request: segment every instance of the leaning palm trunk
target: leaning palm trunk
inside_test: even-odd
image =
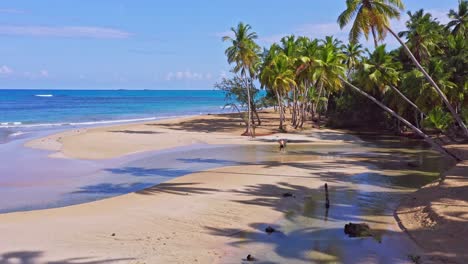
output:
[[[423,74],[425,77],[434,88],[439,95],[442,99],[454,118],[457,122],[462,130],[466,138],[467,136],[468,138],[468,129],[461,118],[452,106],[443,92],[421,65],[412,53],[408,47],[402,40],[390,27],[386,26],[386,28],[398,41],[402,46],[407,54],[416,66]]]
[[[344,82],[345,84],[349,86],[362,95],[373,101],[375,103],[400,121],[407,125],[409,127],[416,133],[420,136],[435,149],[448,156],[458,161],[462,160],[459,158],[454,154],[450,152],[431,138],[419,129],[413,125],[408,121],[399,115],[394,111],[386,106],[376,99],[362,90],[348,82],[340,76],[340,80]]]
[[[425,115],[422,111],[422,110],[418,109],[420,108],[408,98],[400,91],[395,87],[393,85],[389,85],[391,89],[392,89],[398,94],[408,103],[415,108],[418,112],[419,113],[424,116]]]

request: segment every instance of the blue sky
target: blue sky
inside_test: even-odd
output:
[[[239,20],[251,24],[259,36],[259,44],[266,46],[288,34],[305,35],[311,37],[323,37],[327,35],[334,35],[344,40],[347,33],[339,30],[335,20],[345,6],[345,0],[320,1],[316,0],[239,0],[235,1],[215,0],[184,1],[180,0],[163,1],[155,0],[17,0],[0,2],[0,89],[123,89],[213,89],[213,84],[230,70],[224,55],[225,44],[220,40]],[[430,11],[444,23],[448,9],[457,7],[457,0],[408,0],[404,2],[409,10],[423,9]],[[393,26],[398,30],[403,29],[403,22],[394,21]],[[388,44],[395,46],[395,41],[389,38]]]

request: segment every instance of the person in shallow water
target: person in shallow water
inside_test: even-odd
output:
[[[279,146],[279,150],[282,152],[286,151],[287,140],[285,139],[280,139],[278,140]]]

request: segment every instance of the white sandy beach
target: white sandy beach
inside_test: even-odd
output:
[[[350,256],[338,251],[333,254],[325,254],[319,245],[320,236],[314,235],[312,230],[285,230],[278,226],[282,233],[299,238],[300,243],[314,243],[312,247],[297,245],[296,249],[287,254],[281,251],[282,243],[288,243],[287,237],[278,244],[264,233],[264,228],[269,225],[275,226],[291,213],[309,210],[307,203],[313,196],[315,213],[323,210],[323,184],[331,181],[331,188],[353,193],[359,189],[380,193],[398,193],[402,190],[354,185],[350,176],[372,171],[369,166],[357,160],[340,157],[321,159],[292,155],[279,162],[259,164],[254,163],[215,169],[183,176],[142,191],[94,202],[61,208],[36,211],[12,213],[0,215],[0,260],[4,263],[240,263],[247,254],[257,254],[260,260],[287,263],[331,262],[352,258],[354,263],[374,263],[384,261],[391,263],[408,263],[407,253],[421,254],[418,247],[400,230],[391,212],[380,211],[359,216],[356,220],[371,223],[372,228],[378,232],[389,233],[385,248],[372,239],[367,240],[369,251],[356,251]],[[201,142],[209,144],[276,144],[276,138],[286,137],[293,143],[316,145],[339,144],[344,145],[359,142],[358,138],[338,131],[326,130],[305,131],[297,134],[274,134],[276,125],[273,121],[267,121],[259,134],[266,134],[253,140],[240,136],[244,129],[235,117],[210,115],[172,120],[70,131],[29,142],[27,146],[50,150],[53,158],[105,159],[152,150],[161,150]],[[347,198],[336,206],[336,219],[328,222],[329,232],[342,237],[343,219],[351,217],[356,212],[349,211],[351,199]],[[326,243],[347,243],[341,238],[336,238]],[[292,193],[296,197],[281,197],[286,192]]]

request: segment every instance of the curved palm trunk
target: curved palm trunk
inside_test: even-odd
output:
[[[344,82],[345,84],[349,86],[362,95],[373,101],[375,103],[400,121],[407,125],[409,127],[416,133],[420,136],[435,149],[448,156],[458,161],[462,160],[459,158],[454,154],[450,152],[431,138],[419,129],[413,125],[408,121],[399,115],[394,111],[386,106],[376,99],[362,90],[348,82],[340,76],[340,80]]]
[[[454,118],[457,122],[461,128],[466,138],[467,136],[468,138],[468,129],[461,118],[455,110],[451,105],[444,93],[442,91],[430,76],[425,70],[414,56],[408,47],[402,40],[390,27],[386,26],[386,28],[398,41],[402,46],[407,54],[411,59],[416,66],[423,74],[429,82],[435,89],[436,91],[442,99]]]

